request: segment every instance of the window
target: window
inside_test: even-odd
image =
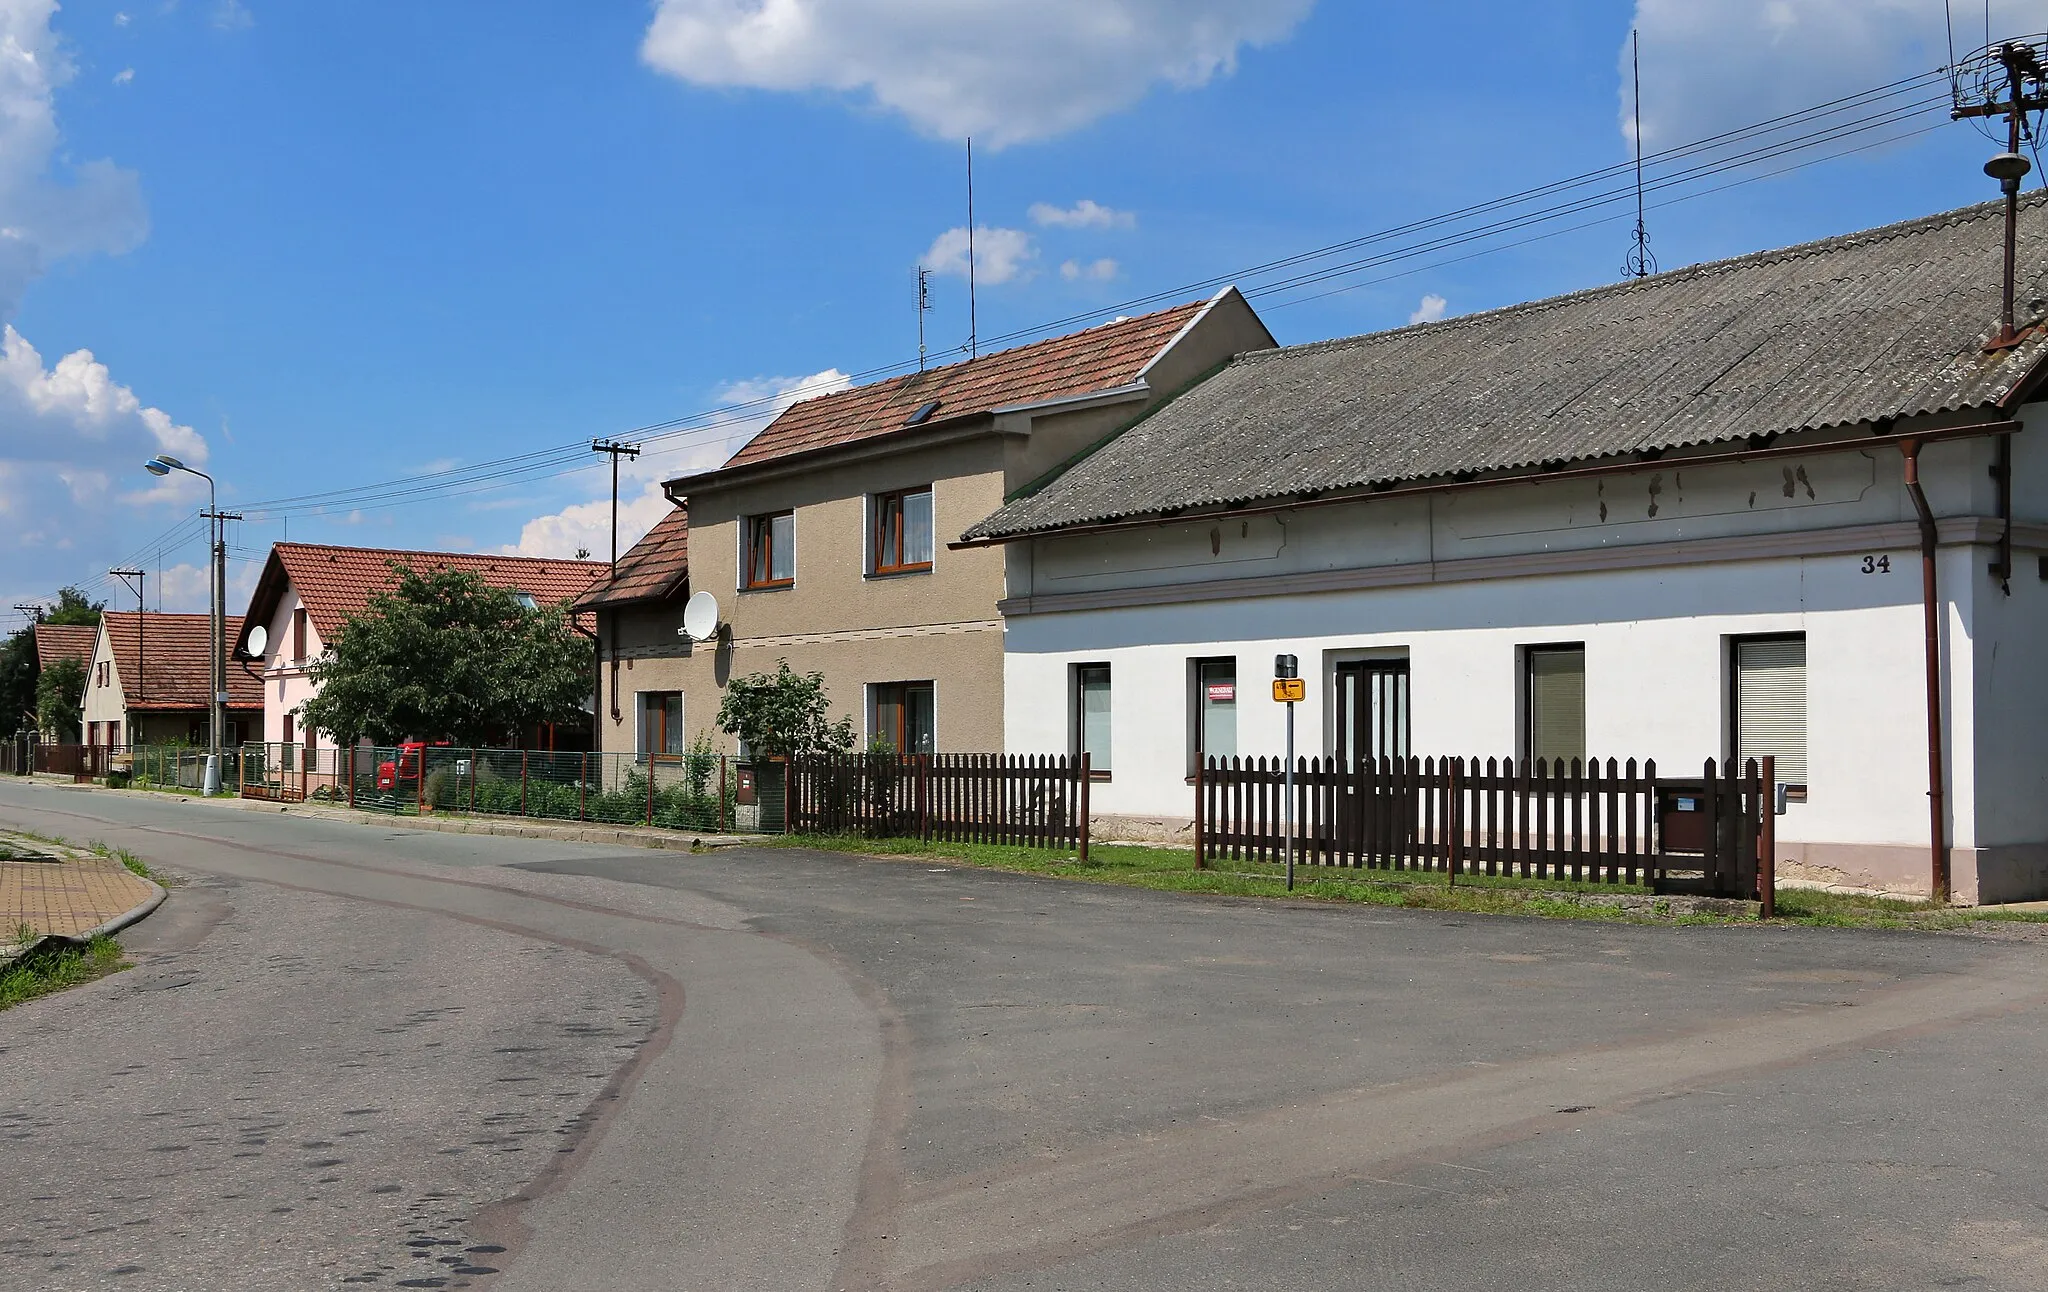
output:
[[[1554,762],[1585,758],[1585,672],[1583,644],[1530,646],[1523,650],[1523,757]]]
[[[117,721],[111,721],[106,724],[106,742],[109,747],[119,746],[121,742],[121,724]]]
[[[899,753],[922,754],[935,752],[935,690],[932,682],[874,684],[870,689],[871,698],[869,731],[872,741],[884,743],[891,749]]]
[[[1236,659],[1232,657],[1194,660],[1192,666],[1190,775],[1201,766],[1204,757],[1228,758],[1236,755]]]
[[[1806,746],[1806,642],[1804,633],[1769,637],[1736,638],[1732,643],[1731,745],[1739,767],[1749,759],[1774,755],[1776,781],[1802,793],[1807,785]]]
[[[287,712],[282,719],[282,743],[289,745],[295,742],[296,737],[295,718],[293,714]]]
[[[301,606],[294,609],[292,619],[293,659],[302,663],[307,657],[307,610]]]
[[[650,755],[658,757],[678,756],[686,752],[686,741],[683,717],[684,698],[681,692],[643,692],[639,695],[641,714],[641,730],[640,753],[643,758]]]
[[[516,601],[524,611],[535,611],[538,607],[538,602],[533,594],[526,592],[516,592],[514,596]]]
[[[1092,774],[1107,776],[1112,767],[1111,744],[1111,670],[1108,664],[1074,665],[1073,678],[1072,739],[1074,755],[1088,755]]]
[[[99,734],[100,722],[94,721],[87,724],[88,729],[87,744],[96,747],[99,743]]]
[[[929,571],[933,557],[933,496],[930,486],[922,488],[877,495],[872,504],[871,573],[882,574]]]
[[[750,588],[787,586],[794,581],[794,513],[786,511],[747,518],[745,526],[746,545],[745,586]]]

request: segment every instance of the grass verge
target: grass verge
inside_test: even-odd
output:
[[[94,839],[86,844],[84,850],[105,858],[117,861],[134,875],[168,887],[171,882],[164,875],[153,870],[133,852]],[[22,838],[65,848],[77,849],[78,845],[59,837],[46,835],[17,826],[6,825],[6,833]],[[0,860],[9,856],[5,843],[0,841]]]
[[[1649,887],[1461,874],[1453,887],[1439,874],[1298,868],[1295,890],[1287,892],[1280,865],[1227,861],[1198,871],[1188,850],[1127,845],[1095,845],[1085,865],[1068,850],[847,837],[791,835],[762,843],[877,856],[915,858],[1066,879],[1180,892],[1249,897],[1281,897],[1433,910],[1663,924],[1756,924],[1754,917],[1699,913],[1673,914],[1656,903],[1635,910],[1583,900],[1597,894],[1649,894]],[[1777,895],[1775,924],[1913,930],[1952,931],[2005,923],[2048,923],[2048,912],[1938,906],[1928,901],[1783,888]]]
[[[101,936],[82,945],[53,941],[0,970],[0,1011],[32,999],[103,977],[130,967],[115,939]]]

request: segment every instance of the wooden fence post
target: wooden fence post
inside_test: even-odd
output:
[[[1205,796],[1207,755],[1198,757],[1195,774],[1195,802],[1194,825],[1195,846],[1194,853],[1194,869],[1199,870],[1206,869],[1205,834],[1206,800]]]
[[[1446,807],[1443,816],[1443,825],[1445,832],[1447,863],[1447,887],[1454,887],[1459,868],[1460,826],[1458,768],[1463,760],[1455,758],[1446,758],[1443,763],[1447,790]]]
[[[920,842],[930,842],[930,754],[919,754],[916,759],[918,777],[916,791]]]
[[[1759,853],[1757,884],[1761,918],[1769,919],[1775,916],[1775,824],[1776,804],[1775,755],[1765,755],[1761,761]]]
[[[1080,779],[1078,799],[1079,807],[1078,834],[1078,860],[1084,864],[1089,861],[1090,847],[1090,831],[1091,757],[1089,753],[1083,752],[1080,759]]]

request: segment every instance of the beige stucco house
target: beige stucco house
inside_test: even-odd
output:
[[[1234,287],[1212,298],[792,405],[716,471],[666,482],[676,510],[621,561],[618,573],[579,603],[598,613],[602,688],[598,726],[600,749],[656,756],[681,752],[695,733],[712,732],[723,750],[733,745],[714,729],[722,695],[731,678],[790,667],[823,674],[836,711],[853,717],[860,741],[911,751],[1002,751],[1004,557],[997,551],[949,552],[946,541],[1241,352],[1270,348],[1274,339]],[[715,642],[693,644],[679,634],[686,598],[707,590],[717,598],[722,626]]]
[[[115,748],[144,744],[205,745],[209,738],[210,618],[207,614],[103,612],[88,662],[83,706],[84,744]],[[225,743],[232,744],[261,724],[262,703],[260,682],[230,663],[228,669]],[[239,617],[229,616],[224,628],[230,642],[242,629]]]

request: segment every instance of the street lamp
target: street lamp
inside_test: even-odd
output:
[[[225,570],[224,523],[218,510],[214,479],[206,473],[188,466],[169,454],[160,454],[143,465],[152,476],[167,477],[177,470],[206,480],[209,490],[209,506],[204,515],[209,519],[210,571],[210,664],[209,751],[202,782],[202,793],[209,795],[218,794],[221,786],[221,759],[225,722],[226,685],[224,627]]]

